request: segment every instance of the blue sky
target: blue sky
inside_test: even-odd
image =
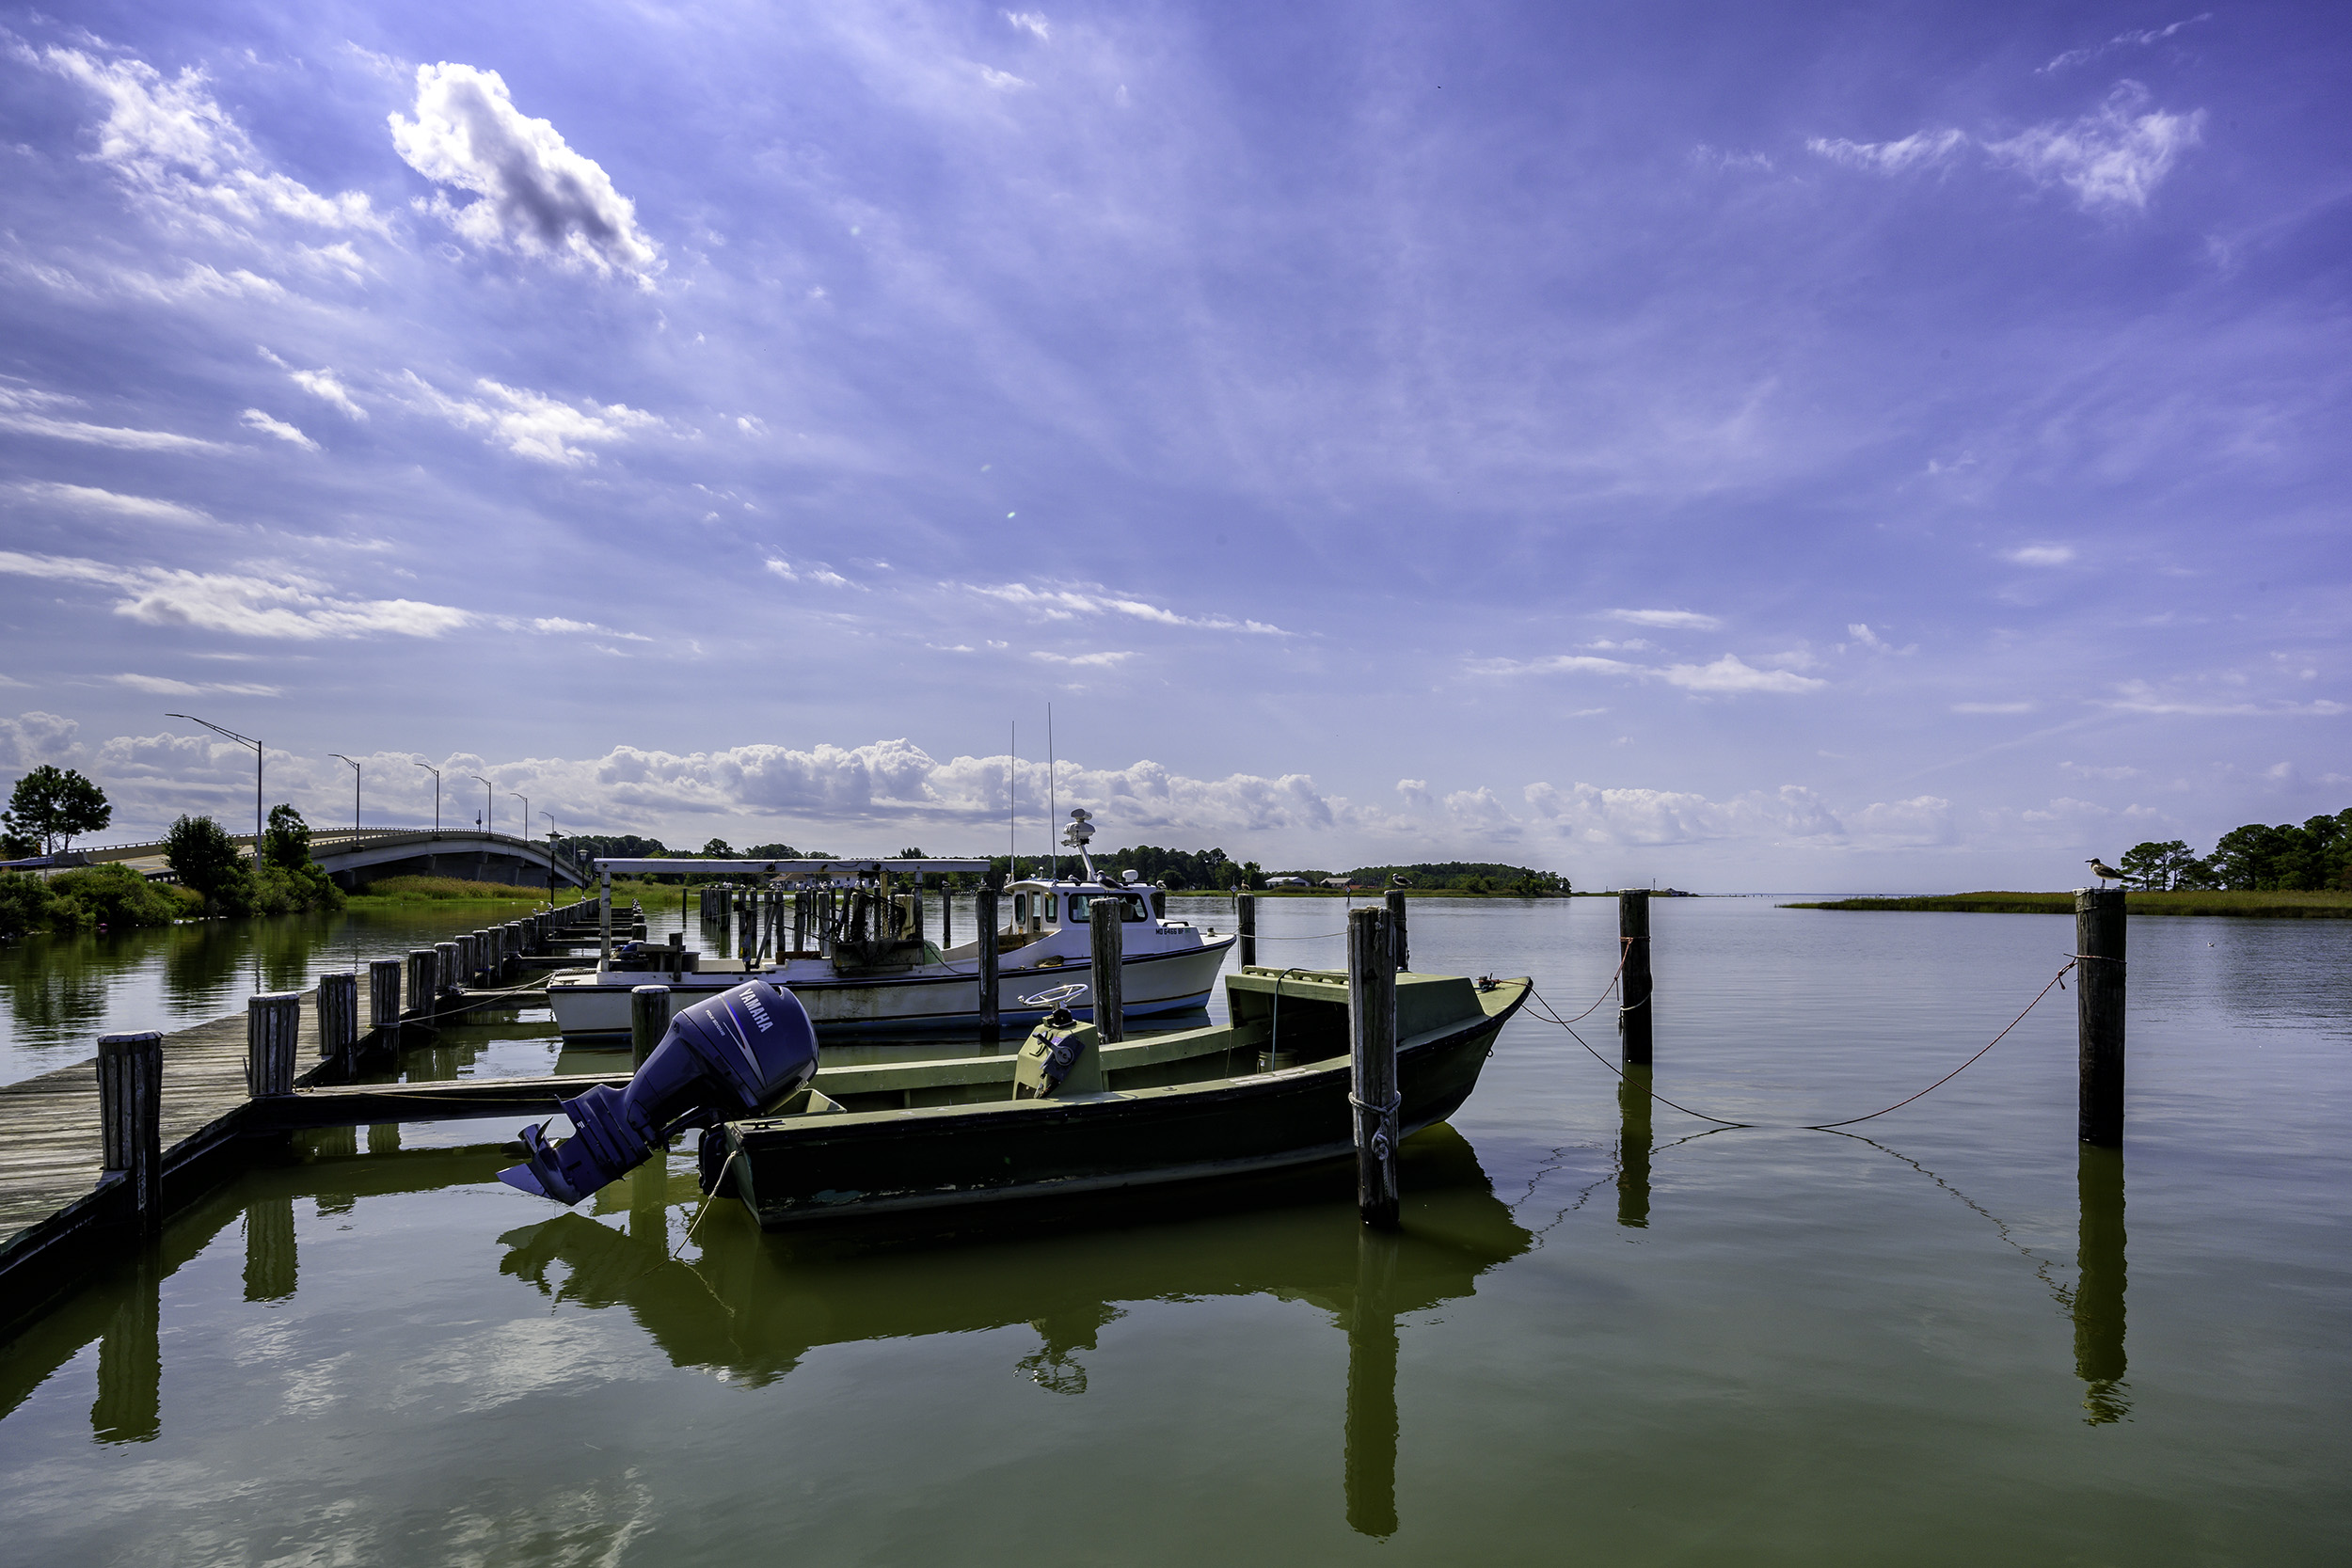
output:
[[[568,828],[946,853],[1004,845],[1009,726],[1020,723],[1025,846],[1042,843],[1044,708],[1054,705],[1061,803],[1093,807],[1105,835],[1320,866],[1459,856],[1717,890],[2072,886],[2084,855],[2340,808],[2352,799],[2344,659],[2352,166],[2341,94],[2352,31],[2329,7],[1567,5],[1053,7],[835,5],[83,6],[0,14],[0,766],[70,762],[109,787],[126,837],[187,810],[249,810],[249,760],[163,713],[193,711],[268,742],[271,795],[342,823],[359,757],[371,824],[430,819],[430,762],[469,820],[489,778]]]

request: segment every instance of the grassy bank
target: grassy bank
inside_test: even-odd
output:
[[[385,879],[368,885],[350,895],[353,904],[362,907],[376,904],[440,902],[486,902],[532,906],[546,902],[545,887],[518,886],[443,877],[403,876]]]
[[[2267,918],[2352,918],[2352,892],[2129,892],[2126,896],[2127,912],[2136,915],[2191,915]],[[1945,895],[1857,898],[1783,905],[1779,907],[1810,910],[1978,912],[2072,913],[2075,903],[2072,892],[1984,891]]]

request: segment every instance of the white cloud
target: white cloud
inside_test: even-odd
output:
[[[1187,616],[1145,600],[1089,583],[1045,590],[1020,583],[989,586],[963,585],[969,592],[1023,609],[1041,610],[1050,619],[1066,620],[1083,616],[1118,615],[1174,627],[1233,631],[1282,637],[1296,635],[1273,625],[1251,620],[1237,621],[1220,616]]]
[[[247,408],[241,415],[242,421],[250,428],[310,451],[320,451],[319,444],[293,424],[278,420],[259,408]]]
[[[797,568],[783,558],[770,557],[764,561],[765,569],[788,581],[808,580],[831,587],[861,587],[845,577],[827,568],[804,563]]]
[[[2118,697],[2098,705],[2114,710],[2155,716],[2227,717],[2246,716],[2331,717],[2352,712],[2352,707],[2341,702],[2323,699],[2306,703],[2241,701],[2224,702],[2176,697],[2162,692],[2145,681],[2131,681],[2117,686]]]
[[[1505,658],[1493,658],[1470,661],[1466,667],[1471,673],[1501,676],[1556,673],[1590,673],[1645,675],[1652,673],[1645,667],[1622,660],[1589,655],[1556,655],[1523,661]]]
[[[577,406],[527,388],[511,388],[485,377],[475,382],[480,399],[452,398],[410,371],[404,377],[420,395],[421,405],[462,427],[487,430],[489,439],[523,457],[565,466],[595,463],[596,455],[587,446],[623,441],[637,433],[664,427],[660,418],[622,404],[599,405],[584,400]]]
[[[2037,705],[2034,702],[1961,702],[1950,705],[1950,711],[1960,714],[1981,715],[2022,714],[2036,711]]]
[[[1050,41],[1050,31],[1048,20],[1041,13],[1029,11],[1004,11],[1003,15],[1005,20],[1015,28],[1030,33],[1041,41]]]
[[[2073,546],[2058,544],[2033,544],[2015,547],[2003,553],[2003,559],[2017,564],[2042,567],[2052,567],[2069,564],[2075,559],[2076,551]]]
[[[1604,788],[1581,783],[1565,789],[1538,782],[1522,792],[1534,814],[1556,827],[1573,844],[1656,847],[1749,838],[1829,849],[1888,849],[1947,843],[1954,836],[1949,801],[1925,795],[1907,801],[1872,803],[1841,815],[1804,786],[1785,785],[1773,792],[1754,791],[1722,801],[1694,793],[1639,788]]]
[[[289,370],[289,377],[303,390],[328,404],[355,420],[365,420],[368,417],[365,409],[358,405],[329,368],[312,371]]]
[[[388,633],[432,638],[469,623],[474,617],[454,608],[410,600],[351,600],[333,596],[320,584],[298,577],[275,579],[237,574],[203,573],[157,567],[124,567],[80,558],[32,555],[0,549],[0,572],[56,581],[79,581],[121,592],[114,612],[154,625],[184,626],[236,635],[301,640]]]
[[[1610,618],[1631,624],[1668,629],[1708,630],[1720,628],[1722,622],[1715,616],[1692,611],[1650,609],[1617,609],[1606,612]]]
[[[235,447],[170,433],[103,426],[56,418],[33,410],[72,403],[76,400],[29,388],[0,386],[0,428],[122,450],[185,451],[236,451]]]
[[[251,683],[192,683],[165,677],[125,673],[108,677],[115,683],[151,694],[168,696],[233,695],[268,698],[280,695],[281,688]]]
[[[384,232],[386,224],[362,192],[322,195],[290,177],[268,169],[245,133],[207,92],[208,77],[193,66],[169,79],[136,58],[105,59],[79,49],[12,42],[8,51],[20,60],[82,85],[103,100],[108,114],[100,128],[94,160],[109,167],[135,197],[184,215],[219,233],[272,217],[289,218],[316,227]]]
[[[1705,665],[1679,664],[1667,667],[1662,675],[1669,684],[1694,691],[1716,693],[1767,692],[1798,693],[1823,689],[1828,683],[1822,679],[1804,676],[1788,670],[1763,671],[1751,667],[1734,655],[1726,654],[1712,663]]]
[[[1897,141],[1870,143],[1857,142],[1842,138],[1811,138],[1805,143],[1809,151],[1845,166],[1890,175],[1942,162],[1966,144],[1969,138],[1961,131],[1949,128],[1937,131],[1921,130]]]
[[[1072,656],[1043,651],[1034,651],[1030,656],[1038,660],[1068,666],[1110,668],[1137,656],[1133,651],[1105,651]]]
[[[1017,75],[980,64],[976,68],[984,83],[990,87],[1001,92],[1016,91],[1033,87],[1033,83]]]
[[[2099,109],[2068,124],[2050,123],[2031,128],[2003,141],[1986,144],[1988,153],[2044,184],[2060,183],[2073,190],[2081,208],[2145,208],[2150,196],[2169,173],[2182,152],[2201,141],[2202,109],[2185,115],[2160,111],[2139,112],[2149,101],[2148,89],[2137,82],[2120,83]]]
[[[414,122],[396,113],[389,118],[394,145],[403,159],[430,180],[477,194],[482,199],[455,208],[437,194],[437,209],[457,231],[474,242],[591,267],[602,276],[619,270],[647,286],[661,268],[659,246],[637,227],[634,207],[598,164],[571,149],[548,120],[526,118],[516,108],[499,73],[445,62],[418,67]]]
[[[2162,27],[2132,30],[2115,36],[2103,44],[2065,51],[2036,70],[2037,74],[2052,72],[2094,59],[2119,47],[2145,47],[2170,38],[2185,28],[2212,19],[2213,13],[2206,12]]]
[[[28,482],[12,487],[19,495],[88,514],[118,515],[144,523],[207,524],[215,521],[209,514],[199,509],[164,500],[118,493],[102,488],[50,482]]]
[[[72,759],[83,750],[73,739],[79,723],[61,716],[37,710],[22,713],[14,719],[0,719],[0,768],[22,768]]]
[[[1851,623],[1847,627],[1849,636],[1863,646],[1876,651],[1903,656],[1917,653],[1918,644],[1915,642],[1899,648],[1886,641],[1866,623]],[[1810,665],[1804,665],[1799,668],[1810,668]]]
[[[1425,809],[1433,803],[1433,797],[1425,780],[1412,779],[1400,779],[1394,788],[1408,809]]]

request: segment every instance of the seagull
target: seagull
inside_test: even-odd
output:
[[[2091,858],[2086,863],[2095,876],[2101,879],[2103,884],[2109,879],[2125,882],[2135,879],[2117,869],[2107,865],[2102,861],[2096,858]]]

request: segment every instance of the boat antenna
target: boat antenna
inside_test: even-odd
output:
[[[1050,860],[1049,881],[1058,881],[1058,854],[1053,840],[1054,825],[1058,821],[1052,706],[1049,701],[1048,709],[1049,778],[1048,846]]]
[[[1008,784],[1009,880],[1018,880],[1017,849],[1017,720],[1011,725],[1009,748]]]

